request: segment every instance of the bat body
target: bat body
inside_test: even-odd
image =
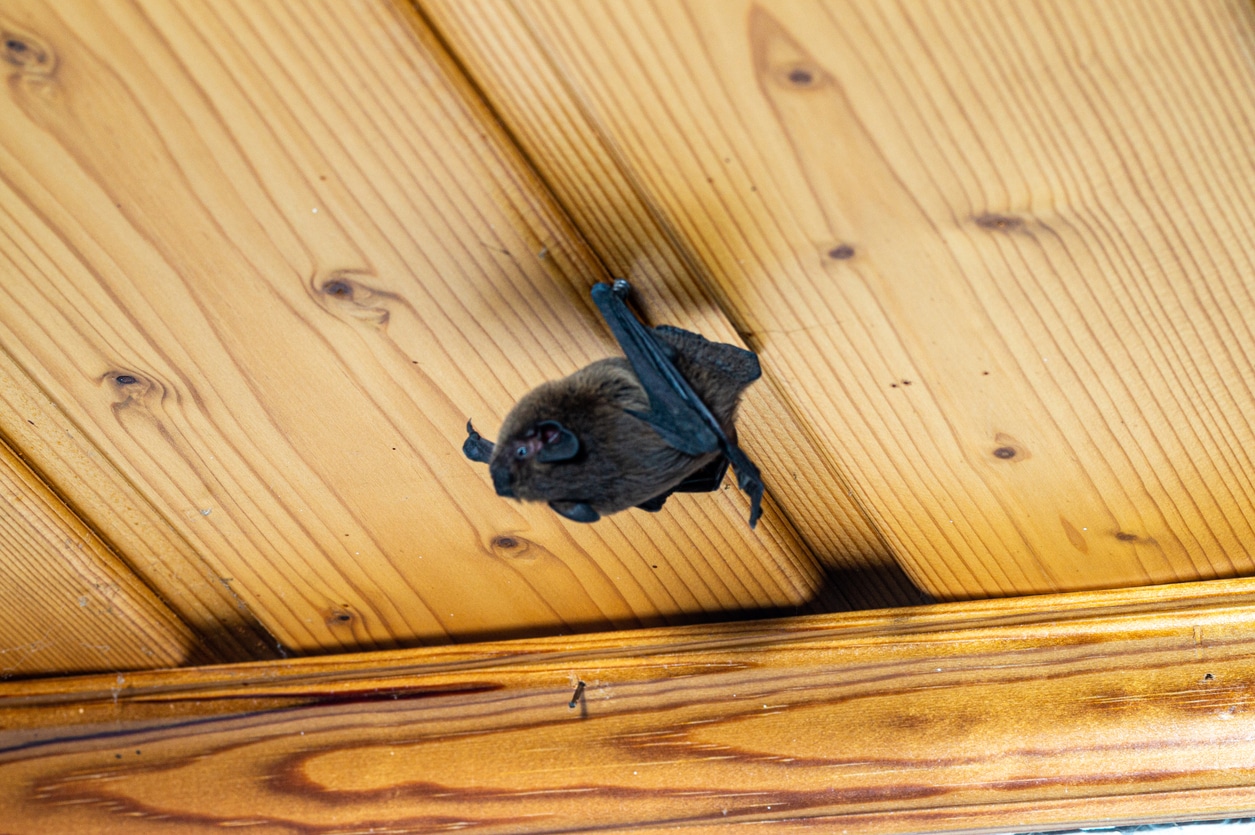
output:
[[[600,283],[592,295],[627,356],[600,360],[560,380],[543,383],[520,400],[505,419],[495,445],[479,436],[469,424],[464,453],[473,460],[487,462],[497,494],[525,501],[543,501],[571,520],[586,522],[633,507],[657,512],[671,493],[717,490],[730,460],[752,501],[751,526],[757,521],[762,490],[757,469],[735,444],[735,417],[741,394],[761,374],[755,353],[670,326],[645,328],[623,303],[628,283],[620,281],[613,288]]]

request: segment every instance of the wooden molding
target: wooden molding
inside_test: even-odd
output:
[[[1001,829],[1216,817],[1255,811],[1255,730],[1250,683],[1255,673],[1255,579],[1204,583],[662,629],[0,685],[0,799],[8,831],[196,831],[246,825],[285,831],[431,831],[462,827],[481,832],[547,832],[587,827],[708,830],[733,822],[881,833]],[[575,708],[567,707],[580,680],[586,684]]]

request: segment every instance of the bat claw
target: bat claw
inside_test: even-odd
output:
[[[755,528],[762,512],[761,501],[763,494],[763,484],[759,481],[755,480],[749,483],[740,483],[740,488],[748,494],[751,499],[751,508],[748,522],[751,529]]]
[[[613,282],[611,288],[615,295],[622,299],[626,299],[631,291],[631,285],[626,279],[616,278]]]
[[[758,467],[733,443],[729,443],[725,451],[729,461],[736,474],[738,486],[751,500],[749,523],[750,527],[754,528],[762,512],[761,503],[764,492],[764,487]]]

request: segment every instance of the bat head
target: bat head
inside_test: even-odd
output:
[[[648,407],[645,395],[624,359],[608,359],[597,361],[567,377],[543,383],[522,397],[506,417],[488,463],[494,487],[499,495],[524,501],[583,503],[596,508],[619,481],[623,458],[634,459],[641,453],[638,437],[644,430],[658,446],[663,443],[645,425],[624,410]],[[477,443],[474,453],[488,445]]]
[[[534,422],[503,438],[494,451],[490,466],[494,487],[499,495],[507,497],[528,498],[516,495],[516,485],[532,481],[538,470],[548,469],[551,465],[571,461],[580,453],[581,445],[577,435],[557,420],[547,419]]]

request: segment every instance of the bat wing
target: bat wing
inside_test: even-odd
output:
[[[657,512],[664,506],[666,499],[676,492],[688,492],[692,493],[711,492],[717,490],[722,483],[728,466],[728,457],[721,455],[706,466],[686,478],[673,488],[638,505],[635,507],[651,512]]]
[[[671,347],[679,351],[693,364],[703,366],[736,383],[741,390],[761,377],[761,369],[757,356],[754,352],[730,344],[712,341],[699,334],[669,325],[664,324],[653,327],[652,332]]]
[[[673,349],[664,343],[635,317],[623,301],[630,289],[627,281],[617,280],[613,286],[598,282],[592,289],[592,297],[630,363],[650,402],[649,412],[633,414],[649,425],[673,448],[694,457],[716,451],[720,448],[717,422],[671,361],[670,353]]]
[[[598,283],[592,289],[592,297],[626,356],[649,399],[649,412],[632,414],[647,423],[668,444],[679,451],[695,457],[720,450],[736,471],[740,488],[751,497],[750,526],[755,526],[761,512],[762,484],[758,469],[724,432],[710,410],[672,363],[673,349],[639,321],[623,301],[631,290],[628,282],[621,279],[612,284]],[[644,503],[644,509],[656,510],[678,487]],[[704,470],[695,475],[714,476]],[[701,489],[690,486],[686,491]]]
[[[681,492],[697,493],[704,492],[712,492],[718,489],[722,483],[728,466],[728,460],[726,456],[720,456],[706,466],[689,476],[668,493]]]

